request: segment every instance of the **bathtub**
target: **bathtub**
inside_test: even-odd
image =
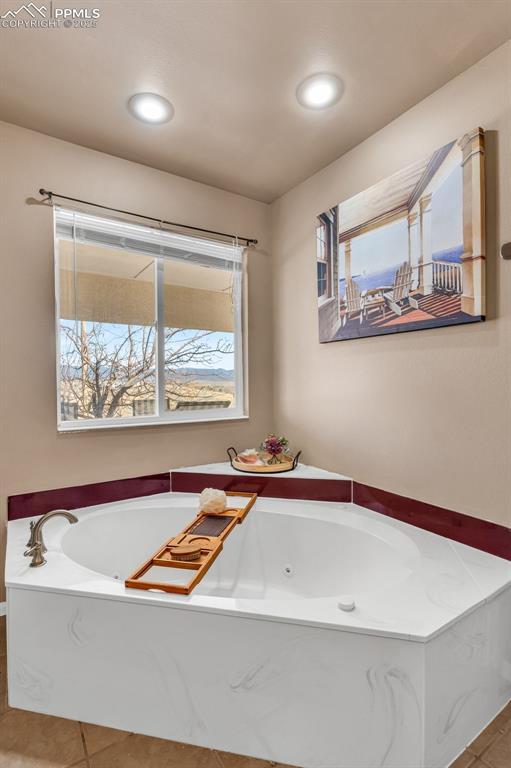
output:
[[[351,504],[259,499],[243,524],[231,533],[218,560],[190,596],[126,589],[122,580],[197,513],[198,500],[195,494],[171,493],[77,510],[78,524],[71,526],[59,517],[46,524],[47,565],[32,570],[23,554],[28,534],[29,519],[9,522],[7,564],[9,704],[16,707],[307,768],[437,768],[447,766],[508,701],[511,695],[511,575],[509,562]]]

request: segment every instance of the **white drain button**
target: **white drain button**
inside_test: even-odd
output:
[[[349,598],[344,598],[341,600],[339,600],[337,604],[339,609],[345,611],[345,612],[349,612],[355,609],[355,603],[353,599]]]

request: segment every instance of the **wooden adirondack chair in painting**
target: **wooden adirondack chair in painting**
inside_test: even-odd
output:
[[[395,273],[394,284],[391,290],[383,294],[389,309],[399,316],[402,316],[403,305],[407,300],[412,306],[416,306],[416,301],[410,298],[410,292],[412,284],[412,267],[408,262],[404,262]]]
[[[360,323],[362,323],[363,317],[363,301],[357,284],[353,279],[349,278],[346,282],[345,309],[345,313],[343,319],[343,326],[353,316],[359,315],[360,319]]]

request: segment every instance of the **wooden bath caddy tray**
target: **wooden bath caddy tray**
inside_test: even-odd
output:
[[[196,518],[177,535],[168,540],[154,555],[141,565],[125,582],[125,587],[148,590],[155,590],[188,595],[205,575],[222,550],[223,542],[237,524],[241,524],[257,499],[257,494],[238,492],[225,492],[228,497],[247,497],[247,503],[241,508],[229,507],[219,514],[199,513]],[[144,580],[144,575],[154,566],[191,570],[193,577],[185,584],[175,584]]]

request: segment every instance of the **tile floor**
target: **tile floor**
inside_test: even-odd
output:
[[[0,768],[103,768],[267,768],[271,765],[287,768],[283,765],[185,745],[121,731],[14,709],[7,707],[5,618],[0,618]],[[511,702],[488,727],[453,764],[450,768],[509,768],[511,764]]]
[[[488,726],[465,750],[449,768],[510,768],[511,764],[511,701]]]

